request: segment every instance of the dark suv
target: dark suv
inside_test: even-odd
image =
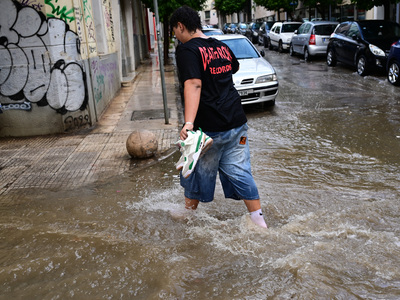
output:
[[[400,25],[394,22],[379,20],[365,20],[361,21],[350,21],[341,23],[335,30],[330,39],[327,49],[327,62],[328,66],[335,66],[338,61],[355,67],[359,75],[363,76],[374,70],[385,70],[387,58],[391,45],[400,38]]]
[[[260,26],[264,23],[260,22],[254,22],[250,23],[246,31],[245,35],[248,39],[252,41],[253,44],[258,43],[258,37]]]

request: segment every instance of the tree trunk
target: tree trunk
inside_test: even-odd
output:
[[[384,0],[384,20],[390,20],[390,14],[391,2],[390,0],[386,0],[385,2]]]

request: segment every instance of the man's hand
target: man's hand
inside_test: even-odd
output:
[[[187,131],[192,130],[194,129],[193,124],[185,124],[181,130],[180,134],[180,138],[182,141],[185,140],[188,136]]]

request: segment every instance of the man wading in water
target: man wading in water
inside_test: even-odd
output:
[[[180,182],[185,191],[185,205],[187,209],[195,210],[200,202],[211,202],[214,197],[217,173],[219,174],[225,197],[237,200],[243,200],[249,212],[252,222],[261,227],[267,228],[261,209],[258,190],[251,172],[250,155],[247,134],[248,125],[239,94],[233,85],[232,75],[238,71],[239,65],[238,60],[226,44],[202,34],[200,17],[196,11],[185,5],[177,9],[171,17],[170,24],[177,38],[182,44],[177,47],[176,53],[177,65],[181,81],[184,83],[185,123],[180,133],[181,146],[191,143],[201,145],[197,152],[204,152],[202,147],[213,145],[200,159],[184,153],[176,166],[183,169],[185,173],[181,172]]]

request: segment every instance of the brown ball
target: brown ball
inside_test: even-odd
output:
[[[129,155],[135,158],[148,158],[153,156],[156,152],[158,148],[158,142],[154,133],[150,131],[146,130],[136,130],[131,133],[128,138],[126,142],[127,152],[128,150]]]

